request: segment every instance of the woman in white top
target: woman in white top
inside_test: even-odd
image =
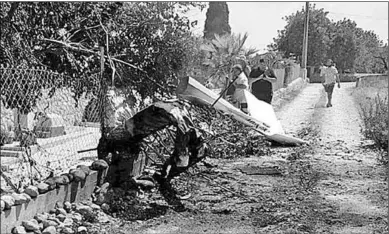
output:
[[[248,90],[249,88],[248,79],[244,72],[242,66],[239,64],[235,64],[232,69],[233,79],[237,78],[234,83],[233,85],[235,86],[235,91],[233,97],[234,105],[239,108],[244,112],[247,113],[247,102],[244,94],[244,90]]]

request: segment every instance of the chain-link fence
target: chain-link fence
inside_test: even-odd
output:
[[[31,179],[41,180],[52,174],[57,174],[83,162],[89,162],[97,158],[97,150],[92,150],[80,153],[80,151],[96,148],[101,135],[100,128],[102,104],[100,82],[100,75],[93,75],[87,78],[91,87],[84,89],[80,86],[86,83],[77,83],[77,79],[73,79],[73,84],[69,85],[69,77],[41,68],[20,68],[0,66],[1,79],[0,83],[1,97],[1,163],[2,171],[9,176],[16,187],[30,183]],[[4,180],[1,185],[5,185]]]

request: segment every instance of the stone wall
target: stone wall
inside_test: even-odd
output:
[[[26,116],[22,116],[22,119],[26,119],[27,126],[31,131],[33,128],[35,113],[40,112],[57,115],[63,118],[65,126],[78,126],[81,122],[90,121],[100,123],[100,115],[98,111],[98,105],[101,100],[96,99],[92,100],[92,96],[84,94],[80,97],[76,107],[76,102],[73,97],[73,93],[67,88],[63,88],[56,91],[53,97],[49,98],[48,94],[50,90],[43,90],[43,97],[38,101],[36,106],[33,111]],[[108,102],[105,108],[106,114],[108,116],[107,121],[107,126],[115,123],[117,117],[118,111],[121,113],[123,108],[131,113],[128,117],[132,116],[134,112],[138,111],[139,107],[128,108],[124,102],[126,98],[116,90],[110,90],[108,94]],[[15,127],[16,117],[16,110],[6,109],[1,103],[1,123],[4,124],[10,122],[13,130]],[[88,120],[84,119],[88,116]],[[89,114],[85,115],[86,111]]]
[[[273,108],[277,109],[278,108],[291,100],[288,100],[304,88],[305,88],[308,82],[303,80],[305,79],[300,77],[292,81],[287,87],[274,91],[272,103]]]
[[[356,88],[357,87],[366,87],[370,86],[375,85],[378,83],[382,83],[383,87],[388,87],[388,82],[389,82],[388,78],[388,74],[362,74],[364,75],[357,76]]]
[[[277,78],[277,80],[274,84],[273,82],[273,91],[278,90],[284,87],[285,75],[285,69],[274,69],[274,72]]]
[[[38,101],[37,105],[32,112],[27,115],[21,116],[22,122],[27,122],[27,126],[22,126],[32,130],[34,122],[35,113],[39,111],[52,114],[56,114],[63,118],[65,126],[73,126],[78,125],[82,120],[84,114],[85,108],[91,98],[92,97],[86,97],[85,93],[81,97],[76,108],[76,102],[73,98],[72,93],[68,88],[62,88],[64,89],[57,90],[53,97],[49,98],[48,94],[49,90],[44,90],[42,98]],[[7,125],[11,125],[11,129],[15,129],[17,120],[17,111],[5,108],[2,103],[0,107],[1,109],[1,124],[4,125],[7,123]]]
[[[274,69],[274,72],[277,78],[276,84],[275,82],[273,85],[273,90],[276,91],[286,87],[287,86],[294,81],[300,77],[300,66],[298,65],[293,65],[295,66],[291,66],[281,69]]]

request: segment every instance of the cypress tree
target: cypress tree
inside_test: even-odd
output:
[[[206,14],[206,18],[204,30],[204,38],[211,39],[213,39],[215,34],[222,35],[227,34],[231,34],[231,28],[229,24],[229,13],[228,6],[226,2],[210,2],[209,7]]]

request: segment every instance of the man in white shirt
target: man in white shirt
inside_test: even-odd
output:
[[[320,76],[322,80],[322,83],[326,92],[327,92],[328,101],[327,103],[327,107],[332,107],[332,95],[334,87],[336,82],[338,83],[338,88],[340,88],[340,81],[338,72],[334,65],[333,61],[330,59],[328,59],[324,67],[321,69]]]

